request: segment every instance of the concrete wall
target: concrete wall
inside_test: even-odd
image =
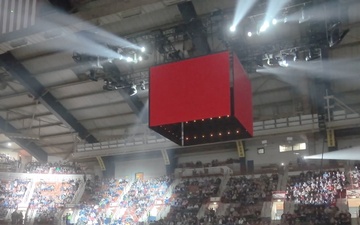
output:
[[[166,169],[163,158],[148,158],[146,159],[137,159],[126,161],[116,161],[115,164],[115,177],[126,177],[130,179],[134,178],[136,173],[140,172],[144,173],[144,178],[147,179],[153,177],[158,177],[166,174]]]

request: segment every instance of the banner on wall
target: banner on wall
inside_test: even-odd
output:
[[[144,173],[140,172],[139,173],[135,173],[135,179],[138,180],[144,180]]]
[[[360,198],[360,189],[350,189],[346,190],[346,196],[349,198]]]
[[[272,198],[275,199],[286,199],[286,192],[284,191],[273,191],[272,194]]]

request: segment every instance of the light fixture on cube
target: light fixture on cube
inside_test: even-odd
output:
[[[252,137],[253,131],[252,99],[251,84],[241,64],[236,55],[228,51],[180,61],[156,66],[150,68],[149,95],[149,127],[160,134],[178,144],[184,146],[226,141],[235,140]]]

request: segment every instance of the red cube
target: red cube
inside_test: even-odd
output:
[[[149,127],[160,134],[180,145],[184,146],[225,141],[234,140],[251,137],[253,133],[252,100],[251,84],[243,68],[236,55],[227,51],[209,55],[156,66],[150,68],[149,109]]]

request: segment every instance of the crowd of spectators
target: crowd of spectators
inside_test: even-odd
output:
[[[55,215],[59,208],[63,207],[65,203],[66,204],[71,203],[72,199],[74,198],[75,194],[78,189],[80,184],[80,180],[69,179],[71,180],[64,180],[60,183],[61,182],[52,183],[44,181],[39,181],[36,185],[33,196],[30,200],[30,208],[36,210],[35,223],[38,224],[53,224]]]
[[[221,179],[217,177],[193,177],[195,178],[182,179],[180,183],[176,186],[174,190],[174,194],[172,198],[169,202],[171,204],[171,208],[170,212],[167,216],[166,220],[162,221],[163,222],[171,223],[176,224],[197,224],[197,218],[196,216],[202,204],[207,202],[209,198],[218,195],[219,189],[221,183]]]
[[[294,210],[294,213],[286,213],[281,216],[281,225],[290,225],[294,224],[299,225],[351,225],[351,214],[348,212],[344,212],[340,211],[337,207],[333,206],[325,205],[297,205],[298,208]]]
[[[20,179],[16,179],[8,181],[4,180],[0,180],[0,218],[4,218],[7,214],[9,209],[16,209],[20,203],[21,203],[26,192],[29,184],[30,180]]]
[[[80,167],[74,163],[68,162],[43,163],[35,162],[31,162],[26,165],[25,170],[27,173],[31,173],[54,174],[79,174],[83,173]]]
[[[101,181],[93,181],[88,180],[86,184],[86,192],[91,193],[91,197],[83,199],[83,203],[81,205],[76,225],[95,224],[133,224],[137,223],[141,216],[150,210],[156,200],[164,200],[164,196],[169,185],[170,185],[171,181],[168,176],[145,180],[136,180],[131,186],[128,192],[124,195],[122,199],[119,198],[129,181],[125,179],[105,179]],[[126,209],[125,210],[124,214],[120,217],[116,215],[116,209],[118,208]]]
[[[210,213],[206,213],[206,215],[204,219],[204,222],[209,222],[206,224],[226,224],[253,225],[270,225],[271,221],[270,218],[261,218],[261,207],[258,207],[258,205],[249,205],[235,204],[231,204],[231,205],[227,211],[224,216],[218,216],[214,213],[212,213],[210,209]]]
[[[357,189],[360,187],[360,174],[359,165],[356,165],[350,172],[350,176],[352,188]]]
[[[337,170],[327,171],[319,172],[309,171],[305,173],[303,172],[296,176],[290,176],[289,181],[286,188],[286,194],[287,200],[293,201],[297,204],[314,205],[334,205],[336,202],[336,198],[338,198],[345,195],[345,188],[347,184],[346,177],[343,171]]]
[[[200,161],[196,161],[194,164],[194,162],[190,162],[182,163],[177,166],[180,168],[196,168],[213,167],[222,166],[235,163],[239,163],[239,159],[235,159],[229,158],[229,159],[222,161],[216,160],[212,160],[212,161],[208,163],[204,163]]]
[[[185,211],[176,213],[171,219],[169,217],[160,220],[154,223],[154,225],[224,225],[270,225],[270,218],[260,218],[261,211],[258,207],[252,206],[241,206],[237,203],[229,208],[225,215],[217,215],[216,211],[212,209],[207,209],[204,216],[199,219],[196,214],[193,214]]]
[[[80,225],[87,224],[90,220],[92,224],[97,221],[107,222],[112,219],[113,219],[111,210],[107,210],[109,206],[115,205],[119,203],[119,199],[129,181],[126,179],[113,179],[115,178],[99,180],[97,177],[94,181],[88,179],[86,182],[85,192],[82,199],[82,203],[80,207],[79,215],[77,220],[77,224]]]
[[[3,153],[0,153],[0,171],[13,172],[17,171],[16,170],[19,166],[21,162],[20,160],[15,159],[15,158]]]
[[[231,177],[226,185],[226,188],[224,192],[222,197],[222,201],[228,203],[239,203],[242,205],[253,205],[265,201],[271,201],[272,191],[276,190],[276,188],[278,181],[278,175],[274,174],[270,176],[264,174],[257,178],[252,178],[244,176]]]
[[[122,202],[121,200],[120,206],[127,209],[128,215],[125,214],[123,219],[127,219],[129,214],[135,222],[139,220],[142,215],[150,210],[156,200],[163,201],[165,200],[166,191],[170,184],[172,180],[167,176],[161,176],[163,177],[145,180],[137,179],[132,185],[128,193],[124,197]]]

